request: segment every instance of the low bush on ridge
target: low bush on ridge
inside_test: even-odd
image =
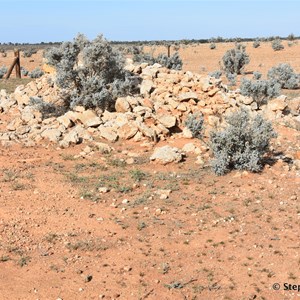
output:
[[[52,48],[48,50],[45,56],[49,64],[55,67],[57,72],[57,84],[64,92],[64,101],[66,106],[70,108],[80,104],[86,108],[94,108],[99,107],[103,109],[113,110],[115,102],[118,97],[138,92],[138,78],[124,69],[125,63],[125,59],[120,51],[113,49],[112,45],[101,35],[100,35],[90,42],[84,35],[80,34],[71,42],[65,42],[58,48]]]

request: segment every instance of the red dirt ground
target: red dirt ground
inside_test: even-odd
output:
[[[265,167],[262,173],[255,174],[235,171],[220,177],[215,176],[208,166],[201,168],[195,164],[195,155],[188,155],[184,162],[163,166],[148,160],[155,146],[151,144],[144,146],[131,142],[118,142],[110,145],[115,148],[111,156],[96,152],[86,157],[78,156],[88,143],[62,150],[53,145],[26,148],[19,145],[0,147],[0,299],[42,300],[105,299],[181,299],[284,300],[300,298],[300,291],[284,290],[284,283],[300,285],[299,227],[300,219],[300,173],[287,162],[279,160]],[[290,128],[278,127],[279,137],[272,144],[276,152],[282,151],[287,157],[300,159],[300,133]],[[278,53],[299,72],[299,44]],[[201,45],[209,50],[205,54],[212,60],[202,64],[209,71],[216,69],[213,53],[218,56],[216,51],[225,52],[217,43],[217,50],[210,50],[207,45]],[[191,57],[195,47],[188,50],[185,66],[194,71],[200,64]],[[276,55],[269,44],[268,57],[263,60],[264,68],[274,65]],[[167,144],[180,147],[191,140],[170,139]],[[156,192],[161,189],[172,190],[168,199],[161,199]],[[248,70],[255,70],[262,60],[252,59]],[[138,155],[133,164],[127,165],[124,161],[133,153]],[[109,193],[99,193],[98,187],[109,187]],[[272,286],[275,282],[280,284],[280,290],[275,292]],[[264,47],[250,51],[263,51]],[[289,57],[288,51],[295,51]],[[192,140],[196,144],[201,141]]]

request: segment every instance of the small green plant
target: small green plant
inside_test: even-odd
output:
[[[51,243],[55,243],[55,242],[58,238],[59,236],[57,234],[53,233],[48,233],[45,237],[44,239],[48,242]]]
[[[145,173],[142,171],[137,169],[135,170],[131,170],[130,172],[131,178],[135,180],[136,182],[140,182],[141,181],[146,177],[146,173]]]
[[[147,227],[146,223],[142,221],[141,220],[138,224],[137,229],[140,231],[145,228]]]
[[[18,182],[13,182],[12,185],[12,190],[16,191],[20,190],[24,190],[26,189],[26,185],[22,183]]]
[[[28,265],[29,261],[30,263],[31,257],[27,256],[23,256],[18,260],[18,264],[21,268],[22,267],[26,265]]]
[[[15,171],[11,170],[4,170],[3,173],[3,181],[6,182],[11,182],[15,180],[18,176],[18,175]]]
[[[12,259],[8,256],[3,255],[3,256],[0,257],[0,262],[6,262]]]
[[[108,165],[121,168],[126,167],[127,164],[126,161],[118,159],[109,159],[107,162]]]

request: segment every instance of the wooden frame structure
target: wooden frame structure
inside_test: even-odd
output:
[[[21,74],[20,57],[20,50],[18,49],[14,49],[14,59],[5,77],[5,79],[9,79],[10,76],[15,66],[16,74],[16,78],[21,78]]]

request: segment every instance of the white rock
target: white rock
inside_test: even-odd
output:
[[[62,132],[60,130],[51,128],[49,129],[44,130],[41,134],[42,137],[47,139],[53,142],[58,142],[62,134]]]
[[[163,114],[161,115],[157,115],[157,121],[167,128],[170,128],[175,126],[176,124],[176,117],[171,115]]]
[[[182,160],[183,156],[183,155],[180,151],[180,149],[174,147],[174,148],[171,147],[167,145],[166,146],[160,147],[155,149],[154,152],[150,158],[150,160],[154,160],[159,162],[163,164],[166,164],[174,162],[179,162]]]
[[[116,132],[113,128],[109,127],[100,126],[99,128],[100,136],[105,139],[111,142],[115,142],[118,138],[118,134]]]

